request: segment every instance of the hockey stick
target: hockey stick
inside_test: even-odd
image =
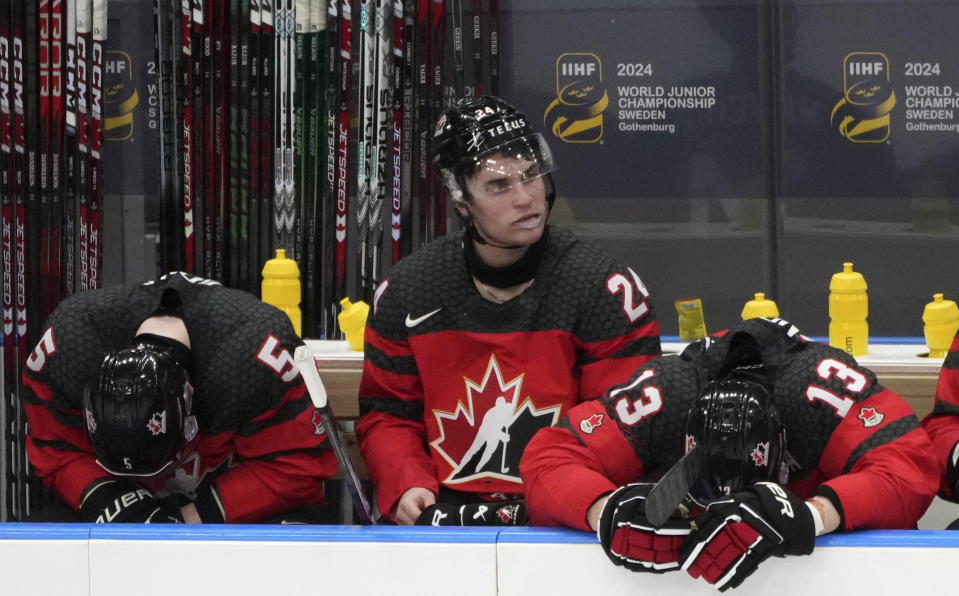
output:
[[[65,190],[63,202],[64,215],[63,226],[63,248],[64,292],[67,297],[76,291],[76,223],[77,195],[76,178],[78,170],[77,119],[77,8],[76,0],[68,0],[66,8],[66,76],[65,115],[66,135],[64,148],[65,158]]]
[[[260,0],[260,25],[259,58],[260,99],[259,156],[260,181],[259,196],[259,247],[260,259],[264,261],[272,257],[273,236],[272,231],[272,211],[274,187],[274,170],[282,167],[282,163],[274,163],[273,157],[274,147],[274,127],[273,123],[274,105],[277,98],[274,94],[274,79],[277,75],[275,65],[275,38],[277,34],[275,26],[279,11],[274,11],[276,4],[271,0]]]
[[[14,164],[12,121],[12,110],[10,93],[12,86],[12,44],[10,23],[12,12],[10,0],[0,0],[0,151],[0,195],[2,199],[2,211],[0,221],[2,226],[3,302],[3,352],[2,356],[3,382],[0,401],[0,436],[3,465],[0,480],[0,521],[12,521],[16,517],[11,496],[16,484],[13,452],[11,448],[16,443],[11,435],[12,423],[15,418],[13,407],[15,402],[8,397],[16,386],[15,378],[16,368],[13,362],[16,338],[14,334],[13,315],[13,247],[10,241],[13,231],[13,170]]]
[[[250,103],[250,0],[239,0],[237,12],[234,16],[236,23],[236,50],[238,54],[236,69],[231,78],[236,78],[237,102],[235,121],[231,121],[231,126],[235,128],[236,142],[230,158],[236,160],[230,174],[236,178],[238,197],[233,197],[233,204],[239,207],[236,215],[237,237],[236,255],[239,265],[234,283],[236,287],[255,294],[257,290],[251,267],[251,237],[249,233],[250,201],[249,169],[250,165],[249,139]]]
[[[375,83],[376,73],[375,62],[376,50],[375,11],[374,0],[360,0],[360,32],[358,36],[359,46],[359,77],[358,104],[359,124],[357,142],[357,168],[356,219],[358,246],[358,259],[359,281],[357,292],[364,299],[368,300],[367,293],[371,294],[368,265],[369,239],[369,212],[376,190],[374,185],[376,158],[374,149],[375,127]]]
[[[251,291],[255,294],[259,294],[260,276],[260,268],[266,257],[261,252],[259,244],[262,233],[260,226],[260,87],[260,65],[261,9],[259,0],[250,0],[249,5],[248,42],[249,68],[248,72],[249,106],[245,120],[248,124],[248,140],[245,150],[247,154],[248,194],[248,266]]]
[[[50,166],[52,122],[51,113],[50,48],[50,19],[51,13],[50,0],[39,0],[37,18],[39,41],[37,56],[39,68],[38,74],[39,90],[39,121],[33,124],[39,134],[39,143],[37,147],[39,171],[39,207],[38,211],[40,236],[37,254],[39,269],[33,270],[34,286],[36,293],[31,293],[35,298],[33,315],[42,321],[45,317],[49,302],[49,294],[52,288],[51,269],[51,260],[52,212],[50,205],[52,199]]]
[[[676,464],[669,469],[650,491],[645,504],[645,515],[652,525],[656,527],[661,527],[673,513],[689,491],[691,487],[700,477],[703,467],[703,458],[701,449],[694,445]]]
[[[243,279],[245,271],[245,263],[241,238],[240,216],[242,210],[240,184],[240,133],[239,129],[241,100],[239,86],[241,72],[240,59],[240,17],[241,13],[240,0],[230,0],[227,16],[229,24],[229,36],[228,81],[224,81],[224,85],[228,87],[228,144],[227,156],[223,163],[228,162],[229,191],[226,195],[229,226],[226,236],[225,259],[228,266],[224,274],[232,288],[246,289]]]
[[[350,0],[342,0],[339,13],[339,84],[338,88],[339,104],[337,143],[335,209],[335,224],[334,276],[332,301],[327,301],[332,336],[338,337],[340,333],[338,325],[339,300],[346,296],[347,250],[347,232],[349,204],[349,137],[351,113],[350,108],[352,77],[352,10]]]
[[[432,76],[430,83],[431,108],[428,131],[432,131],[432,125],[437,119],[443,108],[443,98],[442,77],[445,52],[445,0],[431,0],[431,15],[430,22],[432,38],[430,48],[431,57],[430,61]],[[429,181],[428,193],[432,203],[433,215],[432,227],[436,238],[445,235],[447,227],[446,216],[446,202],[441,191],[441,180],[435,171],[431,168],[428,175]],[[432,140],[430,137],[430,149],[428,154],[432,155]]]
[[[489,46],[488,50],[489,54],[489,85],[490,93],[495,96],[499,94],[499,0],[489,0],[489,7],[488,16],[489,20],[488,33]]]
[[[216,183],[214,197],[215,219],[215,233],[213,246],[214,264],[214,271],[218,279],[232,285],[233,281],[230,276],[228,265],[229,261],[230,205],[229,123],[230,119],[230,53],[229,49],[230,33],[230,0],[218,0],[211,9],[211,21],[213,48],[213,134],[214,162],[213,173]]]
[[[50,201],[51,221],[50,248],[50,278],[51,282],[44,318],[52,311],[64,296],[62,233],[63,218],[62,181],[64,145],[64,103],[63,58],[65,14],[65,4],[63,0],[52,0],[50,10],[50,91],[51,101],[50,179],[51,197]]]
[[[463,11],[462,0],[450,0],[450,5],[448,13],[452,25],[453,59],[453,84],[446,87],[445,94],[447,95],[446,104],[451,105],[455,103],[456,99],[465,95],[465,63],[463,43]]]
[[[467,95],[471,94],[474,98],[482,95],[483,85],[483,51],[482,18],[483,4],[482,0],[472,0],[472,41],[473,75],[472,85],[466,87]]]
[[[379,280],[383,235],[383,205],[386,197],[387,179],[387,157],[392,146],[390,133],[393,109],[392,94],[392,13],[391,0],[376,0],[374,20],[375,49],[374,54],[374,112],[375,126],[373,134],[373,154],[370,186],[371,190],[371,200],[369,204],[368,221],[366,228],[368,235],[368,254],[366,300],[372,300],[372,294]]]
[[[404,149],[403,145],[404,131],[404,66],[403,53],[405,48],[404,37],[406,24],[403,12],[403,1],[394,0],[393,4],[392,87],[392,110],[393,118],[390,169],[392,173],[391,187],[391,238],[390,263],[394,264],[402,257],[402,239],[403,161]]]
[[[91,117],[90,146],[91,167],[90,176],[91,184],[89,254],[89,273],[91,289],[101,288],[102,283],[103,243],[102,232],[103,212],[103,162],[102,158],[103,136],[103,119],[104,87],[103,83],[105,42],[107,38],[107,0],[94,0],[92,16],[92,32],[93,42],[91,55],[90,88],[90,113]]]
[[[303,337],[322,337],[320,318],[325,310],[317,300],[321,274],[318,270],[320,243],[318,239],[322,235],[321,188],[325,180],[326,163],[321,157],[325,155],[326,139],[324,126],[325,113],[321,116],[321,108],[325,106],[326,88],[326,65],[324,61],[327,24],[327,11],[326,0],[309,0],[309,30],[304,43],[304,49],[306,65],[303,78],[305,82],[304,101],[306,105],[304,112],[306,147],[300,148],[304,155],[305,168],[300,177],[303,181],[300,192],[301,200],[301,226],[303,241],[301,262],[305,273],[303,288],[304,317]]]
[[[344,478],[351,495],[356,513],[362,525],[372,525],[376,523],[376,516],[364,492],[358,476],[341,437],[338,422],[329,406],[327,393],[317,370],[315,358],[309,346],[304,345],[296,348],[294,355],[294,362],[303,379],[310,397],[321,416],[327,431],[327,437],[343,472]]]

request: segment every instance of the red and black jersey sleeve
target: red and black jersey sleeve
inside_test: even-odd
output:
[[[392,280],[385,280],[365,334],[365,358],[359,391],[360,419],[356,428],[361,450],[376,491],[378,506],[384,514],[390,515],[403,493],[411,487],[422,487],[438,493],[439,487],[435,466],[426,449],[427,439],[424,418],[424,397],[421,377],[408,339],[403,332],[402,311],[390,286]]]
[[[609,263],[604,277],[593,282],[590,292],[588,312],[579,319],[574,334],[580,342],[577,359],[580,376],[579,396],[583,400],[599,398],[609,388],[624,382],[640,367],[661,354],[660,330],[647,289],[638,275],[630,268],[613,263],[608,257],[603,259],[600,252],[592,262]],[[586,279],[596,279],[594,274]]]
[[[909,405],[896,394],[878,384],[875,376],[843,351],[810,342],[803,345],[785,361],[776,382],[777,403],[787,431],[787,447],[794,469],[790,486],[804,498],[817,494],[830,498],[840,514],[842,530],[870,528],[913,528],[930,503],[937,489],[936,470],[929,439]]]
[[[524,454],[521,467],[531,519],[533,525],[561,525],[588,531],[586,512],[597,499],[621,485],[639,480],[649,473],[667,468],[681,457],[683,448],[683,426],[686,410],[698,394],[699,376],[697,363],[674,356],[655,359],[635,373],[629,381],[609,390],[602,399],[582,403],[571,410],[558,426],[541,430],[531,441]]]
[[[206,408],[221,406],[221,412],[197,413],[202,432],[214,443],[220,433],[228,436],[234,465],[213,478],[211,490],[198,491],[196,505],[204,521],[255,522],[303,504],[323,502],[323,480],[336,472],[336,460],[301,377],[293,363],[292,354],[301,341],[295,334],[289,320],[280,310],[251,300],[247,318],[222,340],[219,349],[203,358],[197,379],[206,394]],[[224,416],[226,407],[233,411]]]
[[[959,502],[959,335],[957,335],[940,371],[936,392],[934,406],[932,412],[924,418],[922,423],[932,440],[939,468],[940,482],[940,494],[945,498]]]
[[[95,481],[110,475],[98,465],[86,434],[82,411],[82,397],[84,388],[97,374],[104,352],[121,348],[128,342],[137,323],[137,314],[127,307],[131,292],[130,287],[117,287],[79,294],[62,303],[48,319],[48,326],[23,367],[23,401],[30,428],[27,438],[27,450],[32,467],[40,478],[60,495],[67,504],[77,509],[85,489]]]

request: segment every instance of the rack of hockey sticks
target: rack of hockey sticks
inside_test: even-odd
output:
[[[104,48],[107,32],[107,0],[0,0],[0,227],[2,231],[3,295],[3,397],[0,411],[1,460],[4,478],[0,486],[0,521],[25,518],[36,497],[38,485],[30,479],[25,449],[26,424],[20,397],[20,371],[29,364],[28,355],[40,339],[41,325],[63,297],[102,285],[102,257]]]
[[[372,300],[375,287],[391,265],[417,247],[447,232],[448,213],[429,160],[433,123],[445,104],[498,87],[499,1],[477,0],[470,3],[436,0],[155,0],[157,56],[161,95],[161,269],[182,269],[258,295],[262,265],[281,247],[299,263],[302,283],[303,337],[340,338],[335,322],[341,298]],[[473,58],[467,69],[463,56]]]
[[[445,202],[430,163],[432,129],[439,110],[456,99],[499,89],[499,1],[491,0],[291,0],[154,0],[155,44],[160,112],[160,268],[186,270],[258,294],[261,267],[281,247],[300,262],[305,337],[337,338],[336,316],[342,296],[371,300],[376,284],[398,259],[447,231]],[[38,494],[24,450],[27,428],[20,401],[20,373],[39,338],[42,323],[61,299],[75,292],[101,287],[102,279],[104,68],[108,0],[0,0],[0,221],[3,270],[3,363],[0,441],[0,521],[25,518]]]

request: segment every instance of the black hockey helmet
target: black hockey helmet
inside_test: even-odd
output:
[[[99,375],[84,391],[84,411],[86,431],[100,465],[112,474],[128,476],[152,476],[158,474],[177,460],[182,446],[196,435],[197,423],[191,412],[193,387],[190,382],[190,349],[173,339],[150,334],[140,334],[131,347],[107,354],[101,363]]]
[[[757,482],[764,481],[785,482],[785,431],[766,385],[749,376],[743,377],[734,373],[727,378],[708,383],[686,416],[685,432],[686,450],[698,445],[703,463],[702,475],[689,492],[692,499],[702,505],[725,495],[736,493]]]
[[[468,196],[466,180],[480,168],[493,166],[494,162],[488,158],[498,155],[516,156],[536,163],[535,176],[544,176],[548,206],[552,206],[555,194],[550,174],[555,168],[553,157],[544,137],[532,129],[526,116],[501,99],[487,95],[474,99],[461,101],[443,111],[436,123],[433,139],[433,161],[440,173],[453,201],[458,203],[465,202]],[[504,174],[519,174],[528,176],[527,172],[504,172]]]

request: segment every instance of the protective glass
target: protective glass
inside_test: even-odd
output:
[[[497,146],[462,161],[456,168],[466,183],[466,188],[461,188],[459,179],[451,173],[447,173],[447,183],[453,192],[453,200],[462,200],[467,195],[477,199],[489,198],[508,195],[517,185],[528,185],[537,181],[545,175],[555,170],[555,162],[548,146],[541,134],[534,133]]]

